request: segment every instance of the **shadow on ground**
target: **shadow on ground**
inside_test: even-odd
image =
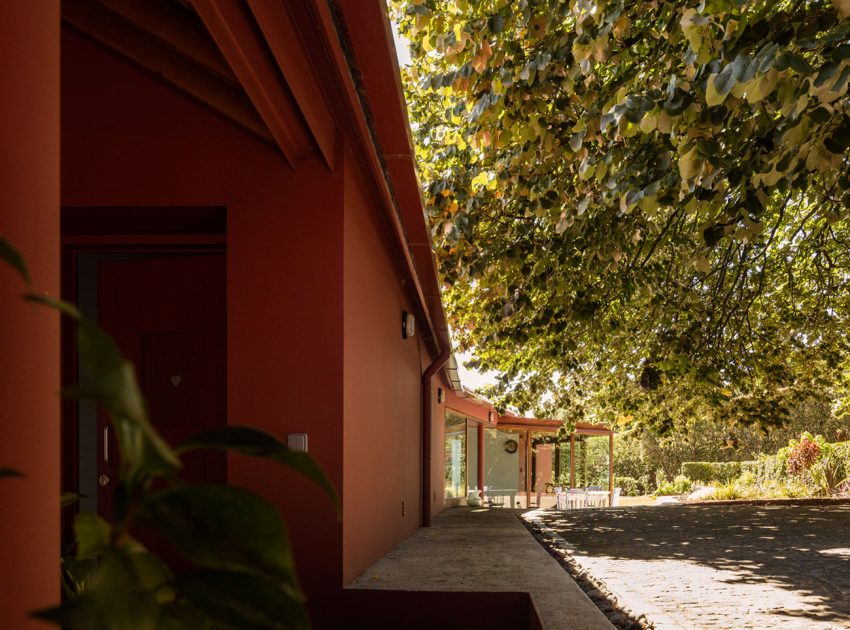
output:
[[[541,520],[557,532],[582,555],[588,558],[630,561],[610,564],[616,567],[620,579],[628,580],[631,571],[635,580],[667,581],[652,586],[662,591],[660,595],[675,599],[678,585],[702,572],[705,591],[690,587],[685,597],[691,601],[671,601],[671,609],[699,605],[699,601],[710,601],[713,607],[724,606],[746,617],[756,609],[762,618],[784,619],[785,625],[805,627],[808,621],[850,627],[850,504],[792,505],[731,505],[727,504],[616,508],[602,510],[546,511]],[[746,594],[754,585],[769,587],[751,590],[766,601],[751,601]],[[705,572],[701,567],[718,570]]]

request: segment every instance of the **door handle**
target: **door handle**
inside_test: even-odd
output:
[[[103,461],[107,464],[111,464],[110,439],[111,428],[109,424],[104,426],[103,433]]]

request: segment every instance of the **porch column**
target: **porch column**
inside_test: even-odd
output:
[[[5,516],[0,541],[0,555],[6,578],[0,593],[0,627],[20,629],[45,627],[27,618],[31,610],[59,602],[60,511],[59,506],[60,474],[60,352],[58,315],[46,309],[20,300],[26,284],[6,265],[0,262],[0,354],[3,364],[0,392],[3,418],[0,422],[0,468],[13,468],[26,475],[22,478],[0,478],[0,502]],[[59,189],[60,0],[4,2],[0,8],[0,144],[0,234],[26,257],[34,290],[59,296]]]
[[[609,506],[613,506],[613,497],[614,469],[613,464],[614,450],[613,433],[609,435]]]
[[[575,433],[571,433],[570,438],[570,488],[575,488]]]
[[[484,441],[484,425],[479,422],[477,429],[478,461],[477,459],[478,473],[478,480],[479,494],[483,501],[485,495],[484,490]]]
[[[532,448],[531,441],[531,434],[530,430],[526,430],[526,464],[525,468],[526,476],[526,508],[530,510],[531,504],[531,485],[532,481],[531,468],[532,455],[531,448]]]

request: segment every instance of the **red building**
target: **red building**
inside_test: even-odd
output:
[[[306,434],[308,449],[336,485],[342,501],[342,520],[316,486],[277,465],[234,457],[213,466],[213,477],[257,491],[278,507],[288,523],[300,578],[309,596],[337,591],[445,507],[445,395],[479,423],[494,419],[452,392],[451,378],[443,371],[451,350],[421,199],[389,22],[383,0],[23,0],[3,3],[0,13],[0,234],[24,254],[36,289],[74,301],[112,333],[133,360],[160,430],[173,441],[207,425],[253,425],[280,437]],[[59,601],[60,491],[82,489],[89,497],[83,509],[107,509],[114,466],[107,453],[111,441],[95,411],[57,397],[61,384],[72,382],[77,372],[73,348],[56,315],[18,299],[24,287],[12,270],[0,265],[0,401],[0,466],[22,470],[26,477],[0,482],[0,502],[4,507],[0,554],[8,579],[0,594],[0,628],[28,628],[27,612]],[[409,313],[415,322],[415,335],[401,329]]]
[[[142,385],[161,418],[192,404],[203,405],[205,423],[252,424],[281,437],[306,433],[309,450],[339,489],[344,517],[338,522],[331,503],[310,483],[281,467],[234,457],[219,469],[226,481],[260,492],[281,510],[290,528],[299,573],[307,594],[339,589],[425,522],[443,506],[441,458],[443,413],[433,377],[449,356],[450,346],[413,163],[412,150],[386,9],[380,0],[288,0],[43,0],[3,3],[0,42],[0,137],[4,148],[0,173],[0,233],[24,253],[36,289],[82,302],[137,360]],[[6,508],[0,554],[10,578],[0,596],[0,627],[25,628],[27,611],[59,601],[60,488],[93,487],[101,506],[107,499],[94,483],[106,474],[96,416],[71,404],[60,416],[59,383],[75,373],[72,351],[61,341],[58,317],[19,300],[23,285],[5,265],[0,271],[0,347],[2,351],[0,464],[24,471],[27,477],[0,483],[0,500]],[[415,316],[414,336],[402,336],[403,313]],[[193,427],[162,428],[175,436]],[[169,388],[186,393],[176,403]],[[204,395],[188,385],[201,382]]]

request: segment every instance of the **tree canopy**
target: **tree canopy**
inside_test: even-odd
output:
[[[546,414],[560,408],[571,419],[591,418],[625,427],[640,424],[663,432],[698,415],[721,423],[780,424],[794,403],[812,396],[834,396],[847,366],[850,263],[848,148],[850,144],[850,0],[704,0],[698,2],[595,0],[394,0],[391,12],[409,42],[412,64],[403,72],[424,193],[452,329],[461,349],[475,348],[477,367],[500,371],[497,401]]]

